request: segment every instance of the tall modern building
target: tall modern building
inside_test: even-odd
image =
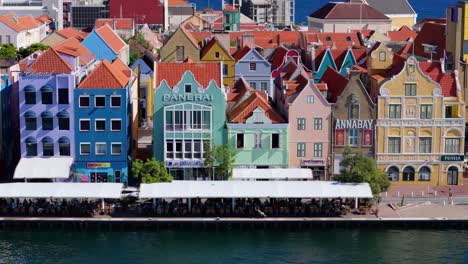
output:
[[[242,0],[241,12],[252,19],[258,23],[263,24],[272,24],[277,27],[290,26],[295,24],[295,0]]]
[[[0,0],[0,14],[14,13],[17,16],[29,16],[38,17],[36,16],[46,15],[52,18],[54,21],[57,29],[63,29],[63,0]]]
[[[109,18],[109,0],[75,0],[67,3],[67,7],[64,7],[65,11],[70,11],[66,14],[68,21],[72,27],[80,29],[91,29],[94,27],[96,19],[105,18]]]

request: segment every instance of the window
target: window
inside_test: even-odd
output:
[[[352,38],[350,36],[346,36],[346,41],[352,41]]]
[[[332,41],[332,38],[330,36],[326,36],[326,41]]]
[[[385,61],[386,59],[386,53],[383,51],[382,50],[379,54],[379,60],[381,61]]]
[[[244,148],[244,134],[240,133],[239,132],[236,136],[236,147],[239,148]]]
[[[90,155],[91,151],[90,146],[92,145],[89,143],[80,143],[80,155]]]
[[[113,95],[110,98],[110,103],[111,108],[120,108],[121,106],[121,96]]]
[[[185,58],[184,51],[184,46],[177,46],[176,49],[176,62],[183,62]]]
[[[399,179],[399,169],[397,167],[393,166],[391,167],[387,170],[387,177],[388,177],[390,181],[398,181]]]
[[[115,181],[116,183],[120,183],[121,181],[121,171],[114,171],[114,175]]]
[[[388,153],[400,153],[400,147],[401,139],[399,138],[390,137],[388,140]]]
[[[445,106],[445,118],[453,118],[453,106]]]
[[[96,143],[95,146],[95,154],[98,155],[106,155],[106,143]]]
[[[432,138],[430,137],[421,137],[419,140],[419,152],[422,153],[431,153],[432,151]]]
[[[41,88],[41,98],[42,104],[52,104],[53,102],[53,95],[52,90],[49,86]]]
[[[166,143],[166,158],[169,159],[173,159],[174,157],[174,150],[173,141],[171,140],[167,140]]]
[[[104,108],[106,105],[105,100],[105,96],[95,96],[95,107],[98,108]]]
[[[68,88],[61,88],[59,89],[58,90],[58,100],[59,104],[69,104],[69,95]]]
[[[306,126],[306,122],[305,118],[297,118],[297,130],[305,130]]]
[[[349,119],[359,119],[360,111],[360,109],[359,104],[353,103],[354,104],[350,104],[349,107],[348,111]]]
[[[24,116],[25,116],[25,122],[26,130],[36,130],[37,128],[37,119],[35,113],[31,111],[27,111],[29,112],[26,112]]]
[[[280,148],[280,134],[277,133],[273,133],[272,136],[272,149],[276,149]]]
[[[314,118],[314,129],[317,130],[322,130],[322,118]]]
[[[256,89],[256,82],[250,82],[249,84],[251,88]]]
[[[403,171],[403,181],[414,181],[414,178],[415,172],[414,168],[410,167],[406,167]]]
[[[228,65],[227,64],[223,64],[223,75],[226,76],[228,75]]]
[[[405,95],[408,96],[416,96],[416,84],[407,84],[409,83],[405,84]]]
[[[43,156],[53,156],[54,154],[54,145],[53,141],[50,137],[46,137],[42,139],[43,149]]]
[[[215,52],[215,56],[216,58],[220,58],[220,53],[219,52]]]
[[[306,149],[306,144],[304,143],[297,143],[297,157],[305,157]]]
[[[6,44],[11,43],[11,36],[10,35],[6,35]]]
[[[413,64],[409,64],[409,71],[410,73],[414,73],[415,71],[415,65]]]
[[[182,159],[182,140],[175,140],[175,158],[180,159]]]
[[[252,71],[256,71],[256,63],[249,63],[249,70]]]
[[[122,153],[122,144],[120,143],[111,143],[111,154],[114,155],[121,155]]]
[[[42,130],[52,130],[53,128],[53,117],[51,113],[49,112],[44,112],[41,114],[42,124]]]
[[[80,119],[79,122],[79,130],[82,131],[89,131],[90,129],[90,120],[88,119]]]
[[[106,120],[104,119],[96,119],[95,122],[95,131],[105,131],[106,127]]]
[[[432,105],[421,105],[420,108],[420,118],[423,119],[432,119]]]
[[[255,137],[255,144],[254,148],[262,148],[262,133],[260,132],[256,132]]]
[[[121,131],[121,119],[111,119],[111,131]]]
[[[309,104],[313,104],[314,102],[314,96],[313,95],[309,95],[308,97],[307,95],[307,103]]]
[[[425,166],[425,167],[420,168],[418,173],[419,175],[419,181],[430,181],[431,172],[429,168]]]
[[[192,140],[184,140],[184,158],[189,159],[193,158],[192,157]]]
[[[401,118],[401,105],[389,105],[389,118]]]
[[[59,152],[60,156],[70,156],[70,140],[68,138],[64,137],[63,137],[59,139]]]
[[[322,157],[323,153],[322,154],[323,150],[323,146],[322,143],[314,143],[314,157]]]
[[[36,104],[36,93],[33,87],[29,86],[26,86],[24,90],[25,100],[25,104]]]
[[[66,111],[62,111],[57,114],[58,120],[59,130],[69,130],[70,128],[70,124],[69,115]]]
[[[349,132],[349,140],[348,144],[351,146],[357,146],[359,143],[359,130],[357,129],[350,129]]]
[[[186,84],[185,83],[184,88],[185,93],[192,93],[192,88],[191,84]]]
[[[261,82],[261,90],[263,91],[267,91],[268,83],[266,82]]]
[[[86,108],[90,107],[90,97],[85,95],[86,96],[80,96],[79,99],[79,107],[82,108]]]
[[[26,155],[29,156],[37,156],[37,142],[35,138],[30,137],[28,138],[27,138],[25,142],[26,144]]]
[[[446,138],[445,141],[445,153],[459,153],[460,151],[460,139],[456,138]]]

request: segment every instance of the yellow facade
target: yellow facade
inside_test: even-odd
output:
[[[223,62],[223,76],[224,78],[223,85],[227,86],[232,87],[234,86],[235,78],[235,60],[217,40],[203,55],[202,53],[201,62]]]
[[[421,71],[416,58],[410,57],[406,62],[401,72],[380,85],[380,94],[378,101],[376,136],[377,147],[376,152],[377,165],[388,174],[394,184],[435,185],[462,185],[462,181],[464,154],[464,104],[459,92],[456,97],[443,97],[441,86]]]
[[[462,4],[464,5],[462,9],[463,11],[463,24],[464,22],[463,29],[463,43],[468,40],[468,30],[465,29],[468,29],[468,3],[459,3],[459,5]],[[464,61],[467,61],[468,59],[468,53],[464,53],[463,56]]]
[[[415,25],[416,21],[416,17],[413,15],[414,16],[409,15],[407,16],[401,15],[393,17],[391,15],[389,16],[391,19],[391,29],[393,30],[397,30],[401,28],[402,26],[406,26],[410,28]]]
[[[139,69],[139,67],[135,67],[134,71],[135,75],[139,78],[138,89],[138,93],[140,97],[142,93],[146,94],[147,101],[146,105],[148,122],[152,124],[153,118],[153,111],[154,107],[153,103],[154,91],[154,76],[149,74],[145,74],[144,76],[140,76]]]

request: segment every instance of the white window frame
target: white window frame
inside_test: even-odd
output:
[[[314,102],[314,96],[312,95],[308,95],[307,98],[307,103],[309,104],[313,104]]]
[[[79,98],[79,108],[90,108],[90,96],[88,95],[80,95]],[[87,106],[82,106],[81,103],[81,98],[88,98],[89,105]]]
[[[255,66],[257,66],[255,62],[250,62],[249,65],[249,71],[251,72],[255,72],[257,67]],[[254,65],[253,70],[251,66],[253,65],[253,67]]]
[[[110,107],[113,108],[121,108],[122,104],[122,97],[119,95],[111,95],[110,98]],[[120,98],[120,106],[113,106],[112,103],[112,98]]]
[[[380,51],[379,54],[379,61],[386,61],[386,52],[384,51]],[[383,59],[382,57],[383,54]]]
[[[111,151],[111,155],[118,156],[118,155],[122,155],[122,143],[120,142],[111,142]],[[121,152],[119,153],[114,153],[113,150],[112,146],[113,147],[115,145],[120,145]]]
[[[105,132],[106,130],[107,123],[106,125],[106,119],[95,119],[95,124],[94,131],[97,132]],[[98,130],[97,125],[97,121],[104,121],[105,123],[105,125],[104,130]]]
[[[95,145],[95,155],[98,156],[102,156],[107,155],[107,143],[105,142],[96,142]],[[104,145],[105,147],[105,153],[101,154],[97,152],[98,148],[98,145]]]
[[[81,142],[80,145],[80,155],[82,156],[86,156],[91,155],[91,143],[89,142]],[[85,154],[82,151],[82,146],[84,145],[89,145],[89,153]]]
[[[98,96],[94,96],[94,107],[97,108],[105,108],[107,104],[106,103],[106,96],[102,96],[100,95]],[[96,99],[98,98],[104,98],[104,106],[97,106],[96,103]]]
[[[111,119],[110,122],[110,131],[114,132],[118,132],[122,131],[122,119],[118,118],[114,119]],[[112,122],[114,121],[120,121],[120,125],[121,129],[119,130],[114,130],[112,127]]]
[[[79,119],[79,131],[82,132],[87,132],[91,130],[91,124],[90,119]],[[81,126],[81,121],[88,121],[89,123],[89,129],[87,130],[83,130]]]

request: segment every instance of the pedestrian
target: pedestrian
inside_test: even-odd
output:
[[[453,205],[453,201],[452,197],[453,195],[451,187],[449,187],[448,200],[449,204],[452,205]]]

